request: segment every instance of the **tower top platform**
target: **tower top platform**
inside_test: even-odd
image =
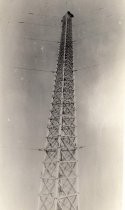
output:
[[[73,18],[75,16],[69,11],[67,11],[65,15],[63,17],[61,21],[62,23],[64,19],[65,18],[67,17],[68,18]]]
[[[67,14],[71,17],[73,18],[74,16],[70,11],[66,11],[68,12],[65,14]]]

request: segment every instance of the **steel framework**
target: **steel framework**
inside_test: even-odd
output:
[[[57,67],[52,103],[52,107],[48,125],[48,134],[46,140],[46,146],[42,149],[45,153],[45,157],[43,163],[43,170],[41,176],[41,184],[40,195],[39,210],[78,210],[78,148],[76,132],[75,119],[75,113],[74,90],[74,83],[73,60],[72,21],[73,15],[69,11],[62,17],[62,30],[59,51]]]

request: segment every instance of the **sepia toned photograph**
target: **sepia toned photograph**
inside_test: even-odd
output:
[[[125,1],[113,0],[35,0],[0,0],[0,210],[125,210],[125,137]]]

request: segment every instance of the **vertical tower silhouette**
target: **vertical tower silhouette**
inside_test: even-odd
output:
[[[73,15],[69,11],[62,17],[62,30],[59,51],[57,67],[53,96],[52,103],[52,107],[48,125],[48,132],[46,140],[46,144],[43,149],[45,153],[45,157],[43,163],[43,169],[41,177],[41,184],[40,195],[39,210],[78,210],[78,172],[77,168],[78,160],[77,155],[78,149],[76,133],[75,122],[74,82],[73,61],[72,26],[72,21]]]

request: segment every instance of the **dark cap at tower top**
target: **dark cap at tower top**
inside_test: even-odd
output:
[[[74,17],[74,15],[69,11],[67,11],[67,13],[70,17]]]
[[[65,17],[72,18],[75,16],[69,11],[67,11],[67,12],[63,17],[61,21],[62,23],[64,21]]]

